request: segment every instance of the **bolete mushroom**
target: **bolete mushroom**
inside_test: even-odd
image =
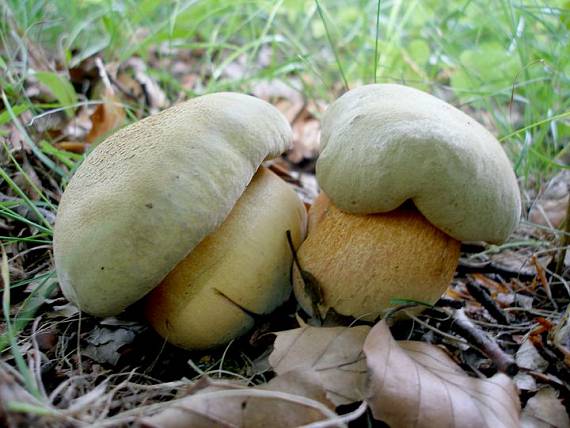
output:
[[[59,206],[54,232],[54,256],[58,276],[64,295],[86,312],[98,316],[116,315],[158,286],[158,290],[150,295],[145,305],[149,319],[158,332],[177,345],[189,348],[207,348],[224,343],[251,328],[254,313],[266,314],[283,302],[290,292],[291,255],[285,232],[290,229],[295,246],[304,238],[306,216],[304,206],[292,189],[267,169],[258,169],[263,160],[277,156],[289,147],[292,131],[283,116],[268,103],[250,96],[233,93],[216,93],[195,98],[124,128],[99,145],[87,158],[70,181]]]
[[[331,307],[339,314],[372,320],[388,307],[391,299],[398,298],[435,303],[450,283],[459,258],[460,241],[484,241],[501,244],[511,234],[520,217],[521,201],[516,178],[509,161],[499,142],[481,125],[464,113],[443,101],[419,90],[395,84],[361,86],[343,95],[326,110],[322,124],[321,151],[316,167],[317,179],[323,191],[310,211],[308,236],[298,251],[300,267],[307,275],[294,271],[294,293],[305,310],[312,314],[315,307],[323,317]],[[321,298],[315,302],[315,285],[320,288]]]

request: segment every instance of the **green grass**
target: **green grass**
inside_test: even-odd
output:
[[[82,157],[56,149],[48,135],[38,135],[23,118],[59,111],[72,118],[77,106],[89,100],[88,93],[71,85],[68,72],[96,53],[108,64],[121,64],[135,56],[150,64],[148,72],[172,100],[220,90],[250,91],[259,80],[280,79],[304,93],[307,99],[332,101],[346,88],[374,82],[400,82],[436,93],[472,112],[499,136],[525,185],[543,182],[565,166],[561,156],[568,151],[570,131],[570,0],[456,0],[445,2],[434,0],[257,0],[186,0],[168,1],[146,0],[0,0],[0,138],[9,134],[8,127],[16,128],[31,151],[35,167],[43,172],[42,182],[51,181],[50,194],[39,188],[4,144],[0,149],[0,192],[10,193],[11,199],[0,200],[0,219],[18,226],[19,234],[0,232],[2,245],[29,246],[50,244],[57,197]],[[52,271],[45,271],[10,286],[6,256],[3,252],[2,269],[4,280],[4,317],[9,330],[0,337],[0,350],[9,346],[31,392],[38,392],[18,352],[17,337],[54,286]],[[169,58],[173,49],[200,53],[192,67],[203,89],[185,89],[171,71],[151,66],[162,58]],[[10,316],[10,290],[38,282],[15,316]],[[48,100],[37,100],[26,92],[29,82],[40,81],[52,97]],[[132,118],[146,114],[133,101],[126,106]],[[242,72],[239,78],[227,74],[228,68],[239,62]],[[27,185],[13,181],[17,173]],[[34,199],[29,194],[29,188],[38,195]]]
[[[375,82],[401,82],[424,89],[446,91],[456,103],[486,112],[499,135],[510,135],[504,141],[520,176],[547,176],[559,167],[556,160],[570,136],[567,117],[561,116],[570,110],[570,56],[569,35],[570,7],[567,1],[458,0],[444,3],[432,0],[417,1],[329,0],[325,2],[308,0],[252,1],[193,0],[164,2],[149,0],[98,1],[32,0],[3,0],[3,14],[7,17],[0,26],[3,47],[2,62],[7,70],[2,83],[16,116],[22,105],[39,112],[22,94],[23,81],[33,74],[49,87],[60,107],[69,109],[82,94],[75,94],[64,73],[36,69],[28,51],[30,46],[45,49],[56,56],[63,69],[72,68],[88,56],[99,52],[106,62],[123,62],[134,55],[149,60],[152,47],[205,50],[198,72],[207,91],[228,90],[248,91],[257,80],[301,76],[303,92],[310,98],[333,100],[341,88]],[[187,96],[196,95],[191,91],[185,91],[167,70],[156,70],[151,73],[174,100],[182,91]],[[244,69],[242,78],[228,78],[223,72],[238,59],[243,59]],[[271,52],[269,64],[259,65],[259,54]]]

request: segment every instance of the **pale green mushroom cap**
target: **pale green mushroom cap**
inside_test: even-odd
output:
[[[54,235],[54,255],[57,272],[64,295],[86,312],[100,317],[117,314],[149,292],[204,238],[220,226],[250,181],[263,160],[277,156],[289,147],[292,136],[290,127],[285,118],[268,103],[250,96],[233,93],[218,93],[199,97],[171,108],[120,130],[98,146],[87,158],[70,181],[59,206]]]
[[[474,119],[440,99],[413,88],[392,84],[379,84],[359,87],[346,93],[329,107],[322,122],[321,153],[317,163],[317,178],[324,191],[339,209],[352,213],[380,213],[392,211],[407,200],[412,200],[417,208],[433,225],[459,241],[483,241],[499,243],[507,239],[519,221],[521,210],[520,194],[516,178],[508,158],[497,139]]]

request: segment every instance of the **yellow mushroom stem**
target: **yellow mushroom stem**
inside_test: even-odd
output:
[[[445,291],[452,279],[460,255],[460,242],[449,236],[434,226],[410,203],[388,213],[364,215],[348,214],[337,209],[325,194],[321,193],[309,213],[309,235],[298,251],[298,258],[302,270],[311,274],[321,290],[322,302],[317,306],[323,317],[330,308],[343,315],[369,320],[373,320],[384,310],[391,306],[390,300],[399,298],[434,303]],[[295,294],[302,307],[311,315],[314,304],[306,291],[306,284],[295,266],[293,275]]]
[[[255,316],[269,313],[286,300],[291,293],[291,278],[292,254],[288,244],[286,233],[290,229],[294,246],[299,246],[305,234],[306,216],[304,205],[288,185],[267,169],[261,167],[224,222],[217,231],[206,238],[183,259],[147,297],[145,313],[155,330],[173,344],[188,349],[204,349],[224,344],[248,331],[253,326]]]

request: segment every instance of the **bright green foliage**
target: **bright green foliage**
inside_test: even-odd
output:
[[[24,104],[20,89],[31,62],[27,55],[21,55],[21,47],[29,40],[56,54],[67,67],[77,66],[84,58],[100,53],[105,62],[123,62],[135,55],[147,61],[154,55],[167,55],[170,48],[201,52],[196,71],[205,84],[205,91],[234,90],[248,92],[256,82],[263,79],[280,78],[297,87],[309,98],[332,100],[337,96],[343,72],[350,87],[372,82],[399,82],[440,94],[471,109],[484,111],[500,135],[508,135],[519,129],[544,122],[506,140],[505,144],[521,175],[549,174],[556,165],[544,159],[556,159],[567,144],[570,133],[566,120],[547,120],[570,110],[570,3],[566,0],[526,0],[514,2],[507,0],[457,0],[446,2],[431,0],[385,0],[380,2],[380,26],[376,40],[377,0],[320,0],[320,12],[315,0],[169,0],[89,0],[73,1],[5,0],[4,5],[6,20],[0,23],[0,35],[4,51],[0,57],[0,69],[7,72],[1,82],[13,105]],[[61,107],[73,105],[78,97],[63,73],[36,69],[36,75],[50,90]],[[147,72],[158,81],[172,99],[178,98],[181,91],[192,97],[194,92],[185,88],[168,71],[152,68]],[[243,69],[239,78],[227,72],[237,61]],[[25,67],[18,74],[13,69],[18,57]],[[377,66],[373,53],[378,51]]]
[[[54,72],[38,71],[33,74],[34,76],[51,91],[62,107],[71,106],[77,104],[77,96],[71,83],[63,76]],[[73,110],[69,107],[65,109],[67,116],[73,116]]]

